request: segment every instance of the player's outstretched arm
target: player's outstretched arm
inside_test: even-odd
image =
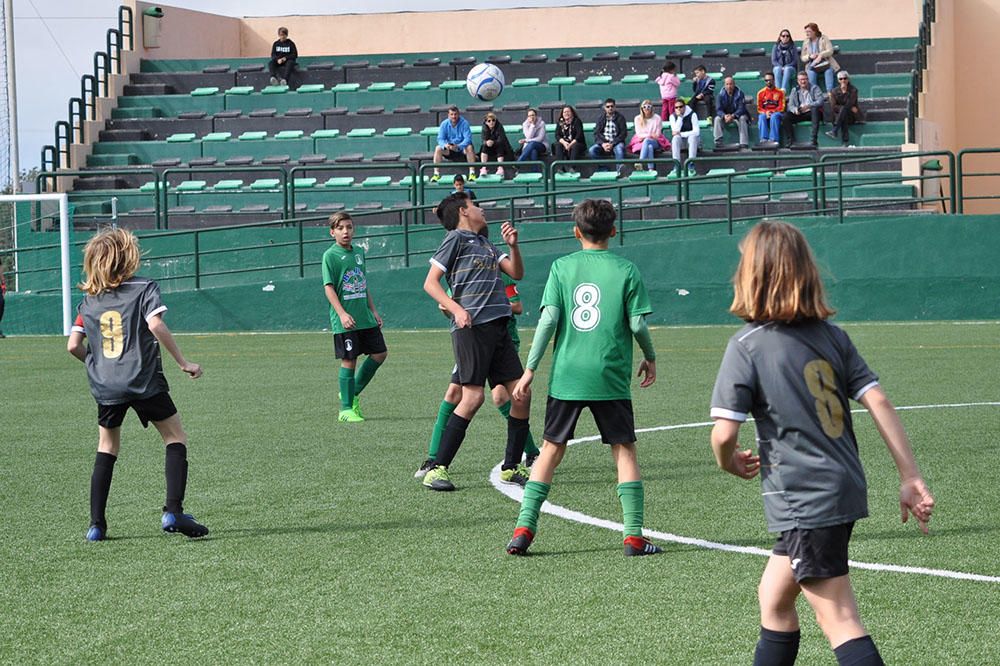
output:
[[[175,360],[183,372],[187,374],[193,379],[199,378],[203,373],[201,366],[195,363],[191,363],[186,360],[179,348],[171,332],[160,315],[154,315],[147,322],[150,331]]]
[[[934,499],[923,479],[917,466],[910,442],[897,412],[891,402],[879,386],[875,386],[861,396],[860,401],[871,415],[881,436],[885,442],[895,463],[900,479],[900,506],[902,521],[907,522],[910,513],[917,519],[919,527],[924,533],[928,532],[927,524],[930,520],[934,505]]]
[[[719,467],[729,473],[744,479],[752,479],[760,472],[760,459],[750,449],[740,450],[738,444],[738,437],[740,422],[716,417],[711,436],[711,444]]]
[[[524,273],[523,263],[518,243],[518,232],[515,226],[511,222],[507,221],[501,225],[501,234],[509,249],[509,256],[500,263],[500,269],[514,280],[522,280]]]

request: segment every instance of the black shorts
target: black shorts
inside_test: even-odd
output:
[[[104,428],[112,429],[120,427],[129,408],[134,409],[144,428],[148,426],[149,422],[158,422],[163,421],[176,414],[177,410],[168,392],[164,391],[149,398],[134,400],[118,404],[104,404],[98,403],[98,424]]]
[[[341,333],[334,333],[334,348],[336,359],[353,360],[364,354],[370,355],[384,353],[387,349],[380,327],[376,326],[371,328],[359,329],[354,329]]]
[[[503,317],[485,323],[452,331],[453,348],[457,369],[453,377],[461,385],[472,385],[483,386],[487,380],[494,386],[519,379],[523,373],[523,367],[508,330],[508,317]]]
[[[636,441],[633,410],[631,401],[622,399],[616,400],[575,401],[563,400],[549,396],[547,400],[543,436],[546,441],[563,444],[573,439],[577,422],[584,408],[589,408],[600,433],[604,444],[628,444]]]
[[[467,157],[464,150],[451,150],[442,148],[442,156],[445,160],[454,161],[459,161],[463,162],[467,161]]]
[[[779,536],[772,550],[773,554],[790,557],[794,579],[800,583],[809,579],[828,579],[848,574],[848,547],[854,523],[845,524],[815,529],[794,529],[782,532]]]

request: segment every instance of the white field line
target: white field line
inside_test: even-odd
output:
[[[857,569],[932,576],[953,579],[992,583],[1000,583],[1000,576],[992,576],[948,570],[890,564],[861,562],[849,560],[850,566]],[[713,550],[770,557],[771,551],[761,548],[720,543],[644,528],[643,534],[655,539]],[[624,529],[622,523],[595,517],[546,501],[541,508],[542,512],[575,522],[620,532]],[[524,490],[518,486],[501,483],[499,477],[501,464],[497,464],[490,472],[490,482],[500,492],[520,504]],[[895,408],[901,411],[913,410],[1000,406],[1000,402],[964,403],[904,406]],[[637,433],[705,427],[712,425],[712,421],[636,429]],[[579,438],[569,441],[570,445],[600,440],[600,435]],[[865,412],[863,408],[851,412]]]

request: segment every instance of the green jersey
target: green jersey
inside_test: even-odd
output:
[[[629,318],[652,312],[647,293],[636,266],[628,260],[605,250],[583,250],[560,258],[553,262],[541,302],[541,307],[552,306],[560,309],[560,317],[556,332],[554,358],[548,395],[563,400],[631,400],[630,384],[633,358],[633,339]]]
[[[345,248],[335,243],[323,255],[322,266],[324,285],[333,285],[342,306],[355,320],[355,330],[377,327],[377,322],[368,304],[367,284],[364,253],[359,247]],[[331,304],[330,310],[331,330],[335,333],[345,332],[339,316]]]

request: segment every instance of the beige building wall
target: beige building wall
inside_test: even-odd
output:
[[[142,58],[151,59],[218,58],[240,57],[242,19],[177,8],[162,4],[128,0],[122,3],[133,7],[135,24],[135,45]],[[151,7],[162,7],[164,16],[159,20],[160,26],[159,47],[144,48],[143,10]]]

